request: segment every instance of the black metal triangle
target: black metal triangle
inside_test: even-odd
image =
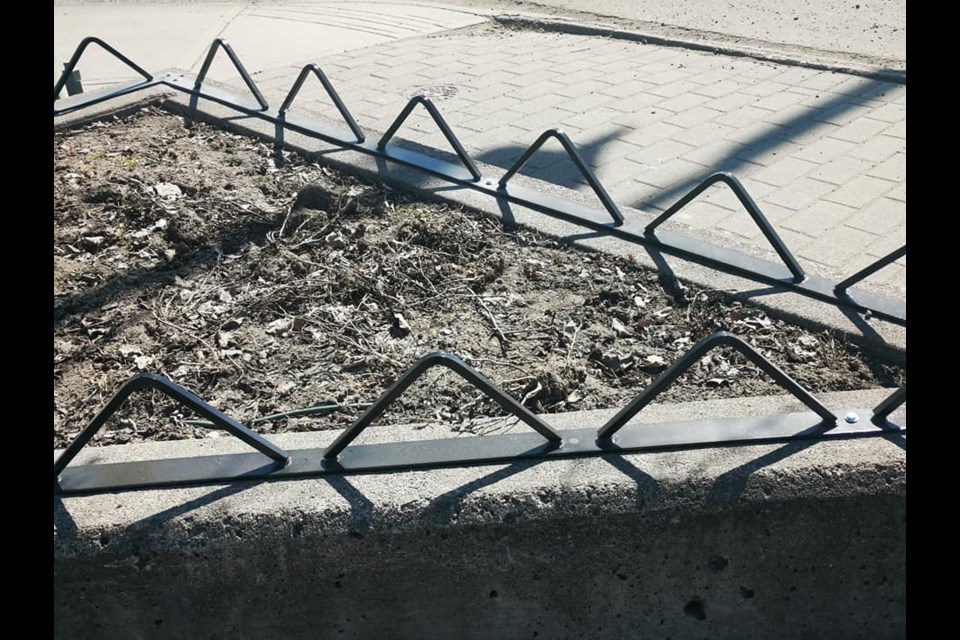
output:
[[[804,271],[778,234],[739,180],[729,172],[718,172],[709,176],[644,228],[645,235],[653,236],[656,228],[688,204],[709,187],[718,182],[726,184],[734,193],[747,212],[761,230],[768,241],[792,274],[794,282],[802,282],[806,277]]]
[[[613,218],[615,226],[623,225],[624,218],[616,205],[590,168],[586,166],[570,138],[560,128],[555,128],[546,131],[529,147],[499,181],[499,188],[504,190],[510,178],[520,170],[548,139],[554,138],[559,141],[570,158],[593,189],[603,205]]]
[[[247,71],[229,44],[221,38],[217,38],[212,43],[199,73],[196,78],[194,89],[194,93],[199,93],[203,82],[219,49],[223,49],[259,105],[261,110],[265,111],[269,108],[267,102]]]
[[[708,352],[720,346],[728,346],[734,348],[771,376],[774,380],[822,418],[824,425],[828,427],[836,423],[836,417],[833,413],[790,377],[737,336],[729,332],[722,331],[710,335],[698,342],[649,385],[633,400],[598,430],[598,439],[609,439],[647,405]]]
[[[287,464],[289,457],[288,453],[202,400],[194,394],[164,377],[148,373],[141,373],[130,378],[56,460],[54,467],[54,486],[56,491],[58,476],[131,394],[144,389],[153,389],[159,391],[202,416],[218,427],[228,432],[279,463],[281,467]]]
[[[279,118],[284,118],[294,99],[301,89],[306,78],[311,72],[317,77],[330,98],[334,103],[344,120],[357,138],[357,142],[362,143],[365,139],[365,135],[358,125],[334,88],[320,67],[315,64],[308,64],[302,70],[278,111]]]
[[[387,144],[394,136],[399,128],[410,114],[417,104],[422,104],[438,126],[457,156],[476,182],[482,175],[473,161],[430,99],[421,95],[412,97],[407,104],[377,144],[378,151],[384,152]]]
[[[444,353],[432,353],[421,359],[400,376],[388,390],[355,422],[342,433],[324,452],[324,459],[333,460],[365,429],[382,414],[395,401],[401,396],[406,389],[429,369],[438,366],[443,366],[457,373],[511,414],[527,424],[550,442],[559,443],[562,439],[558,433],[488,379],[455,356]]]
[[[77,65],[80,58],[90,44],[96,44],[129,67],[145,78],[148,82],[153,80],[153,76],[114,48],[99,38],[95,37],[86,37],[80,43],[71,57],[54,88],[54,101],[59,99],[60,93]]]
[[[879,259],[837,284],[834,289],[834,293],[839,296],[847,296],[847,290],[856,283],[863,280],[873,274],[900,258],[906,255],[907,250],[907,246],[903,245],[902,247]]]
[[[876,406],[873,411],[873,415],[871,421],[879,426],[883,426],[887,423],[889,415],[903,404],[906,400],[906,385],[904,384],[898,389]]]

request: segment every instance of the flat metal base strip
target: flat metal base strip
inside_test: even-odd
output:
[[[818,416],[808,412],[744,418],[627,425],[609,441],[596,441],[596,429],[562,430],[563,441],[560,445],[547,444],[537,432],[366,445],[356,444],[343,451],[335,461],[323,458],[324,448],[291,450],[291,463],[282,468],[259,453],[243,453],[148,461],[68,466],[62,473],[54,492],[65,495],[98,493],[123,490],[230,483],[422,469],[642,452],[799,441],[810,441],[862,437],[890,436],[906,438],[906,414],[904,409],[899,425],[887,424],[883,429],[865,419],[854,424],[842,422],[825,432]],[[868,409],[852,409],[853,413],[866,417],[873,413]]]
[[[181,73],[172,72],[155,77],[153,81],[121,88],[111,94],[78,105],[65,107],[62,113],[161,83],[191,96],[191,101],[202,98],[295,132],[341,147],[417,169],[455,184],[538,211],[550,216],[673,256],[757,282],[862,313],[906,327],[906,303],[859,290],[850,290],[847,295],[837,296],[834,291],[835,283],[819,276],[809,275],[798,284],[785,266],[665,230],[657,230],[656,236],[645,234],[643,225],[631,220],[617,227],[610,220],[609,213],[591,208],[519,185],[499,187],[498,179],[482,176],[475,181],[465,167],[394,145],[379,149],[376,141],[357,142],[349,129],[328,126],[290,113],[282,115],[276,110],[265,110],[256,105],[246,105],[233,93],[208,85],[195,92],[195,78]]]

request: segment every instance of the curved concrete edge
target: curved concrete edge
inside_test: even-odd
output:
[[[633,41],[654,45],[676,47],[735,57],[746,57],[772,63],[849,74],[881,81],[906,85],[906,66],[904,61],[893,59],[879,59],[857,54],[826,51],[802,46],[781,44],[715,33],[693,32],[694,38],[674,35],[685,30],[679,27],[667,27],[648,24],[639,31],[634,24],[619,24],[608,22],[588,21],[582,15],[575,20],[534,14],[499,14],[492,17],[497,23],[510,28],[542,30],[577,35],[595,36]]]
[[[905,439],[868,438],[856,440],[733,447],[311,479],[54,498],[55,637],[327,637],[533,637],[639,637],[643,634],[701,637],[709,625],[711,637],[901,637],[905,614]],[[637,417],[640,422],[777,413],[798,410],[793,398],[770,397],[651,406]],[[243,450],[243,444],[225,438],[96,448],[82,452],[86,460],[108,461]],[[365,442],[458,437],[442,427],[388,427],[364,433]],[[828,407],[873,406],[888,390],[823,394]],[[550,424],[561,429],[598,425],[610,411],[549,415]],[[286,447],[320,446],[332,440],[334,432],[272,436]]]

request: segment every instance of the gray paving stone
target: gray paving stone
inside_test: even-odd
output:
[[[865,171],[867,175],[896,182],[899,182],[906,179],[906,153],[897,153],[892,157],[874,167]]]
[[[742,149],[742,145],[722,138],[718,138],[704,144],[695,145],[697,147],[684,157],[692,161],[715,170],[725,170],[723,166],[740,165],[741,163],[736,157]]]
[[[900,184],[893,188],[890,192],[886,194],[886,197],[893,199],[897,201],[905,203],[906,201],[906,182],[903,180]]]
[[[779,187],[784,187],[797,181],[818,167],[819,165],[794,157],[788,156],[774,162],[751,175],[753,180],[764,182]]]
[[[856,214],[857,210],[851,207],[828,201],[820,200],[784,219],[781,225],[785,228],[813,237],[818,237],[840,226],[852,216]]]
[[[684,143],[692,145],[698,149],[717,141],[722,141],[734,128],[713,122],[706,121],[686,129],[676,134],[674,139]]]
[[[836,185],[820,181],[807,177],[802,177],[772,192],[766,196],[766,202],[795,211],[802,210],[826,197],[837,189]]]
[[[811,143],[802,146],[794,155],[795,158],[812,162],[825,163],[839,156],[851,153],[860,147],[855,143],[843,141],[828,137],[823,137]]]
[[[691,145],[679,142],[672,138],[665,138],[647,146],[638,149],[629,154],[629,158],[633,161],[648,166],[658,166],[678,158],[682,158],[695,148]]]
[[[871,243],[863,248],[864,252],[875,259],[888,255],[906,244],[906,231],[905,226],[899,226],[877,238]]]
[[[666,109],[675,113],[681,113],[709,102],[709,97],[689,92],[669,98],[661,100],[658,104],[658,108]]]
[[[674,97],[690,91],[700,86],[684,78],[685,74],[680,70],[671,70],[668,77],[665,73],[660,74],[648,79],[656,85],[648,92],[667,98]]]
[[[890,181],[863,175],[851,179],[825,197],[829,200],[857,208],[861,208],[869,202],[891,192],[897,185]]]
[[[669,117],[664,119],[664,122],[686,128],[693,127],[713,120],[719,116],[721,112],[702,106],[697,106],[675,114]],[[733,127],[728,127],[729,131]]]
[[[872,200],[846,219],[846,224],[854,228],[878,234],[887,234],[906,224],[906,210],[905,203],[888,197]]]
[[[820,165],[810,172],[809,177],[837,185],[842,185],[870,171],[874,164],[868,161],[848,156],[840,156]]]
[[[875,235],[843,225],[830,230],[829,234],[818,237],[805,246],[803,251],[799,252],[801,257],[836,269],[845,267],[852,258],[864,252],[864,250],[878,239]]]
[[[745,86],[740,90],[744,93],[755,96],[760,98],[783,93],[789,90],[789,85],[778,82],[768,80]]]
[[[853,142],[860,144],[865,142],[870,139],[875,137],[891,126],[889,123],[864,117],[854,120],[831,133],[832,138]]]

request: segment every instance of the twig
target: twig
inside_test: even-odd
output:
[[[490,321],[493,327],[495,335],[499,341],[502,353],[506,357],[507,355],[507,344],[508,340],[504,334],[492,313],[485,303],[483,302],[482,298],[474,293],[473,297],[483,310]]]
[[[520,404],[525,406],[528,400],[529,400],[533,397],[543,389],[542,385],[538,379],[536,387],[525,395]]]
[[[571,355],[581,328],[582,326],[582,322],[576,326],[574,334],[567,351],[565,358],[565,362],[569,362],[569,359]]]

